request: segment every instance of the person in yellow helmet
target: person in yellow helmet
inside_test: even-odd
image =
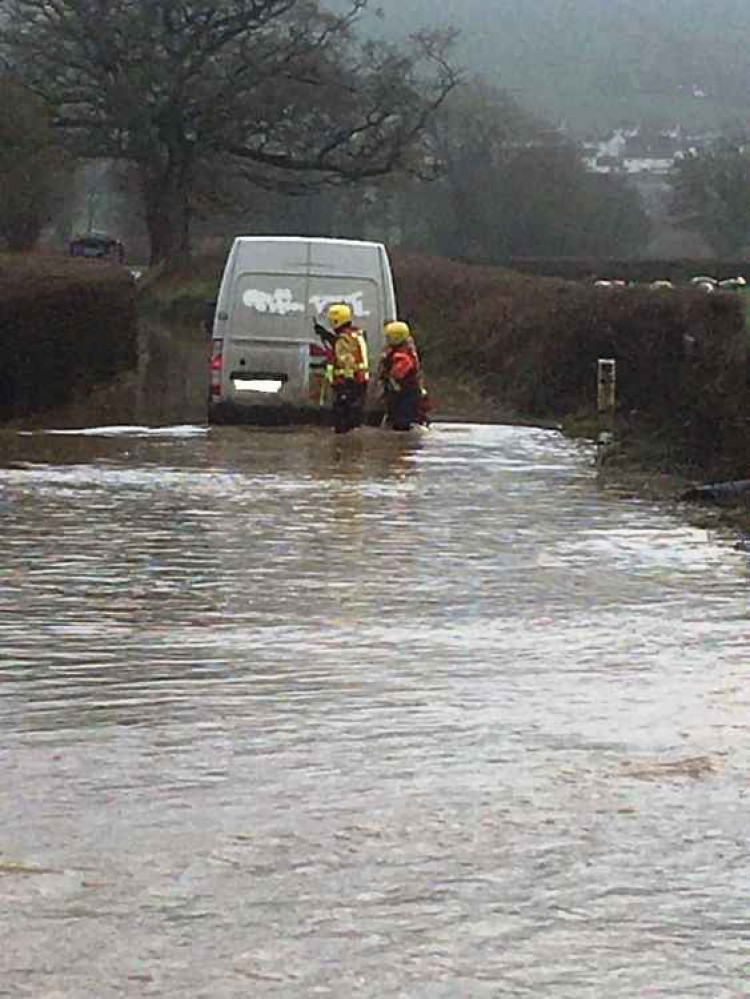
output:
[[[334,332],[331,363],[329,369],[333,395],[332,405],[334,429],[336,433],[345,433],[361,425],[364,418],[364,403],[370,375],[367,344],[364,332],[354,324],[352,309],[347,303],[334,303],[328,307],[327,318]]]
[[[384,325],[386,343],[378,368],[378,377],[381,384],[386,410],[386,424],[396,431],[410,430],[414,423],[428,424],[428,400],[419,356],[408,324],[394,319]]]

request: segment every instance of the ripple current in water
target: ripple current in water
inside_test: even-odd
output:
[[[367,431],[342,441],[320,431],[253,431],[247,428],[101,428],[0,438],[0,751],[2,755],[0,866],[0,995],[124,996],[540,996],[742,996],[747,983],[747,790],[748,740],[746,556],[648,503],[626,500],[596,489],[588,450],[539,429],[447,425],[414,442]]]

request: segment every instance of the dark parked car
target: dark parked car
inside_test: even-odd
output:
[[[70,241],[69,248],[70,255],[90,258],[107,259],[123,263],[125,258],[125,252],[123,243],[114,237],[101,233],[90,233],[76,237]]]

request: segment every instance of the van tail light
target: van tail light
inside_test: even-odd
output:
[[[314,343],[311,343],[309,347],[309,356],[315,358],[325,358],[328,356],[328,352],[324,347]]]
[[[217,397],[221,395],[221,385],[223,361],[223,339],[213,339],[212,342],[210,366],[210,392],[212,397]]]

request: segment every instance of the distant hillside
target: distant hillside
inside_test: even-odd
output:
[[[649,119],[703,127],[718,126],[729,120],[750,121],[750,0],[537,0],[533,3],[516,0],[443,0],[439,6],[432,0],[376,0],[384,15],[376,29],[394,37],[424,26],[455,25],[462,32],[458,55],[465,67],[488,74],[526,106],[554,120],[565,120],[575,132],[599,131],[624,121]]]

